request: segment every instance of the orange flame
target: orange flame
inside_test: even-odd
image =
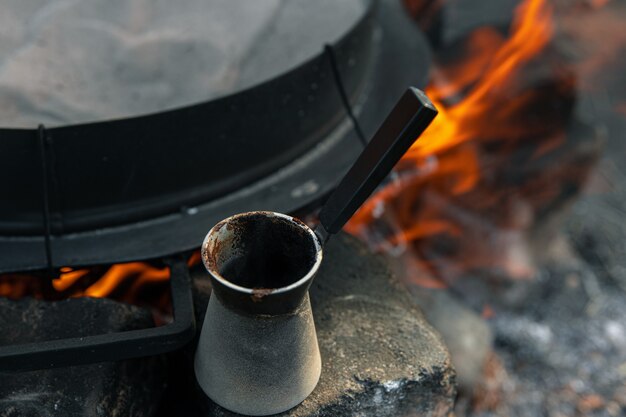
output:
[[[160,269],[141,262],[133,262],[135,263],[119,264],[113,265],[104,276],[85,290],[84,295],[91,297],[106,297],[124,281],[130,277],[136,277],[133,286],[139,285],[150,282],[166,281],[169,277],[169,272],[167,268]]]
[[[97,298],[106,297],[133,304],[150,306],[164,313],[170,313],[169,292],[164,284],[168,283],[170,276],[169,267],[159,267],[147,262],[131,262],[106,266],[96,266],[88,268],[74,269],[70,267],[64,267],[60,268],[58,277],[52,280],[44,273],[12,273],[0,275],[0,297],[18,299],[29,296],[40,299],[55,300],[78,297],[93,297]],[[201,259],[199,251],[194,251],[188,259],[187,264],[190,268],[200,263]]]
[[[158,268],[147,263],[141,262],[130,262],[132,263],[116,264],[112,266],[100,277],[86,288],[84,290],[79,288],[71,290],[79,281],[89,275],[91,271],[87,269],[72,270],[71,268],[62,268],[60,276],[52,281],[53,288],[59,292],[70,291],[72,297],[86,296],[89,297],[105,297],[109,296],[118,288],[126,282],[131,287],[128,296],[132,297],[138,290],[142,286],[149,283],[167,281],[169,278],[169,272],[168,268]]]
[[[446,217],[454,208],[446,201],[440,201],[436,195],[462,196],[476,189],[478,183],[484,179],[484,161],[481,161],[481,142],[496,140],[506,143],[534,136],[543,138],[543,142],[535,147],[535,157],[552,150],[562,141],[564,135],[554,132],[553,126],[540,123],[529,123],[518,116],[532,109],[537,100],[537,91],[525,84],[521,71],[529,71],[530,64],[546,49],[553,35],[552,7],[544,0],[525,0],[516,9],[510,37],[505,39],[493,29],[484,28],[473,33],[462,64],[436,70],[426,91],[439,110],[439,115],[419,140],[415,142],[397,166],[394,180],[368,200],[347,225],[346,230],[352,234],[365,235],[372,224],[379,221],[385,208],[392,211],[399,230],[392,231],[392,237],[386,236],[386,244],[396,245],[413,243],[436,235],[460,236],[464,233],[462,227]],[[473,205],[493,208],[500,203],[495,193],[488,193]],[[574,81],[565,74],[557,88],[571,89]],[[469,215],[457,215],[466,224],[477,222]],[[431,287],[439,286],[429,278],[421,284]],[[479,263],[479,258],[466,260],[466,264]],[[517,265],[516,271],[527,271]],[[524,223],[523,218],[512,222]]]
[[[51,280],[37,274],[8,274],[0,275],[0,297],[5,297],[17,299],[26,296],[47,299],[57,299],[71,297],[111,297],[119,288],[123,288],[122,294],[115,297],[132,303],[143,288],[151,284],[168,282],[170,274],[168,267],[158,267],[146,262],[131,262],[129,263],[115,264],[105,268],[96,266],[90,268],[74,269],[70,267],[64,267],[60,268],[58,277]],[[194,251],[186,262],[189,268],[201,263],[200,251]]]
[[[551,7],[543,0],[527,0],[518,7],[512,29],[513,34],[496,53],[481,74],[477,73],[476,69],[483,67],[475,58],[469,65],[474,71],[467,71],[468,75],[481,76],[477,84],[463,101],[453,106],[446,106],[444,100],[453,94],[457,94],[472,81],[462,76],[442,86],[435,85],[427,88],[427,92],[434,101],[440,113],[426,133],[424,137],[415,143],[407,155],[407,159],[420,160],[427,156],[440,153],[463,142],[481,137],[485,132],[486,123],[494,129],[503,128],[497,134],[506,136],[511,133],[506,129],[511,117],[523,103],[524,97],[517,97],[523,102],[509,106],[502,106],[503,91],[509,96],[514,94],[517,87],[515,83],[517,72],[524,64],[534,58],[543,50],[553,34],[553,27],[551,17]],[[467,67],[463,65],[463,73]],[[483,37],[485,32],[479,32]]]

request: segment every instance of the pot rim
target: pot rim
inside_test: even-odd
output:
[[[294,226],[304,230],[311,238],[315,247],[315,260],[305,276],[286,286],[275,288],[266,288],[273,294],[279,294],[288,292],[304,285],[314,277],[318,270],[321,264],[323,256],[323,250],[320,240],[314,231],[302,221],[294,217],[281,213],[270,211],[251,211],[233,215],[224,219],[211,228],[205,237],[201,250],[201,255],[204,266],[213,278],[223,285],[242,294],[257,295],[260,289],[244,287],[233,283],[221,275],[219,271],[216,267],[216,263],[209,260],[209,240],[214,235],[223,227],[234,220],[255,215],[261,215],[269,218],[273,217],[277,217],[290,223]]]

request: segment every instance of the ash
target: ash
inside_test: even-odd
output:
[[[482,276],[460,281],[453,290],[476,311],[482,312],[495,335],[494,348],[473,394],[458,400],[457,416],[626,416],[626,223],[626,168],[622,162],[626,153],[626,119],[617,104],[624,101],[625,79],[617,77],[591,93],[583,94],[579,108],[606,126],[607,136],[605,152],[582,197],[566,215],[562,235],[550,246],[559,247],[540,268],[537,278],[531,281],[486,281]],[[626,62],[622,57],[622,69]]]
[[[494,350],[485,366],[483,380],[479,382],[472,398],[460,399],[457,411],[459,415],[483,416],[501,415],[512,416],[569,416],[578,415],[611,416],[623,415],[626,404],[626,306],[624,292],[599,278],[589,266],[581,263],[577,266],[552,265],[543,269],[540,278],[531,284],[521,283],[513,285],[503,292],[482,299],[483,305],[489,305],[493,312],[488,322],[495,335]],[[512,293],[517,293],[519,305],[511,306],[510,300],[517,297]]]

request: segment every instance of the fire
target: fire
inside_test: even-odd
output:
[[[0,275],[0,297],[6,297],[14,299],[30,296],[41,299],[56,300],[77,297],[93,297],[97,298],[106,297],[133,304],[148,305],[164,312],[169,312],[169,294],[167,290],[170,274],[169,268],[165,266],[157,266],[148,262],[131,262],[111,265],[76,269],[69,267],[60,268],[58,276],[51,280],[47,273],[19,274],[8,274]],[[194,251],[188,259],[187,264],[190,268],[200,263],[200,251]]]
[[[56,300],[78,297],[106,297],[132,304],[148,306],[166,314],[172,312],[167,288],[170,274],[169,268],[157,266],[144,262],[132,262],[103,267],[96,266],[88,268],[74,269],[67,267],[61,268],[57,277],[51,280],[47,273],[33,274],[8,274],[0,275],[0,296],[15,299],[31,296],[39,299]]]
[[[169,280],[169,269],[165,267],[159,267],[143,262],[132,262],[130,263],[115,264],[107,268],[97,267],[78,269],[67,267],[61,268],[58,277],[51,280],[47,277],[25,274],[7,274],[0,276],[0,296],[12,298],[18,298],[26,295],[30,295],[40,298],[49,298],[53,299],[71,297],[110,297],[118,287],[128,287],[132,297],[142,285],[157,282],[165,282]],[[19,281],[28,282],[22,286],[30,288],[31,294],[27,294],[18,289],[19,285],[14,284]],[[39,285],[34,285],[33,281],[39,281]]]
[[[407,260],[409,269],[415,271],[421,284],[432,287],[444,285],[432,277],[449,277],[458,274],[457,267],[464,270],[487,264],[501,263],[510,275],[527,276],[531,273],[519,236],[533,221],[533,216],[558,195],[560,190],[543,177],[517,185],[504,184],[508,177],[501,174],[517,163],[530,166],[556,150],[564,141],[564,121],[569,118],[575,81],[573,74],[549,54],[554,31],[553,8],[546,0],[524,0],[516,9],[509,37],[505,38],[493,28],[482,28],[471,34],[464,44],[461,58],[451,63],[438,63],[426,92],[439,110],[439,114],[430,127],[410,149],[397,166],[391,181],[368,201],[347,225],[347,232],[365,237],[378,248],[411,248],[419,257]],[[444,257],[463,255],[462,264],[440,262]],[[519,148],[526,159],[516,161]],[[383,237],[372,230],[383,227]],[[555,174],[554,169],[547,167],[546,171]]]
[[[427,135],[413,146],[407,157],[418,161],[429,155],[440,153],[463,142],[483,136],[487,128],[500,137],[516,133],[507,129],[513,115],[523,106],[528,97],[520,96],[506,107],[502,101],[514,95],[519,87],[516,84],[518,70],[545,48],[553,33],[551,9],[544,0],[527,0],[518,7],[512,29],[513,35],[495,53],[491,62],[487,63],[473,62],[473,70],[467,73],[475,78],[459,76],[458,80],[441,81],[426,90],[439,106],[441,113]],[[476,83],[469,95],[460,103],[447,107],[445,102],[448,97],[458,94],[472,82]],[[485,32],[478,32],[478,36],[484,38]]]
[[[139,287],[150,282],[156,282],[167,281],[169,278],[169,270],[166,268],[158,268],[146,263],[140,262],[132,262],[134,263],[116,264],[110,267],[103,276],[84,290],[78,290],[71,295],[75,297],[81,296],[94,297],[107,297],[117,288],[122,285],[125,281],[132,280],[131,293],[134,294]],[[58,279],[52,281],[53,287],[58,291],[66,291],[89,273],[90,271],[86,269],[76,270],[65,268],[65,273],[63,270]]]

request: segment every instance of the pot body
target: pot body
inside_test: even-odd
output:
[[[195,359],[195,374],[200,387],[217,404],[236,413],[257,416],[280,413],[294,407],[305,399],[314,389],[320,377],[321,361],[308,292],[309,287],[321,263],[322,247],[315,233],[306,225],[294,217],[272,212],[249,212],[229,217],[212,228],[205,239],[201,251],[204,264],[208,270],[213,288],[201,333]]]
[[[321,361],[308,293],[299,308],[294,313],[276,316],[258,315],[244,315],[223,305],[217,297],[211,296],[200,338],[195,363],[195,375],[202,389],[217,404],[229,410],[242,414],[256,416],[275,414],[291,409],[301,402],[313,391],[320,377]]]

